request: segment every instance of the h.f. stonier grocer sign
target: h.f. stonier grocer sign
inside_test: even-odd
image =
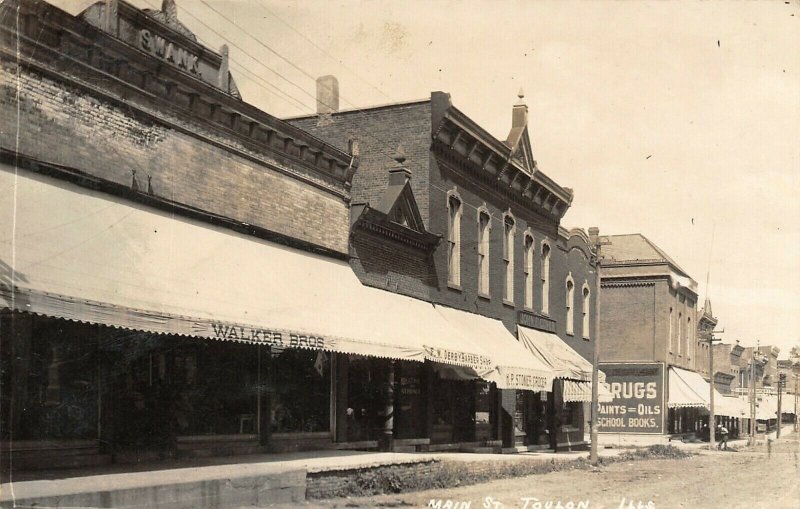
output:
[[[612,401],[598,403],[598,428],[599,432],[646,433],[659,434],[663,432],[665,408],[664,401],[664,368],[662,363],[646,363],[636,364],[624,363],[614,364],[600,364],[600,368],[606,375],[606,384],[613,397]]]

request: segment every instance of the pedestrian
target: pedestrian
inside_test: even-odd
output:
[[[717,425],[717,431],[719,435],[719,442],[717,446],[718,449],[723,450],[721,449],[727,450],[728,430],[725,426],[721,425]],[[724,449],[723,447],[724,444]]]

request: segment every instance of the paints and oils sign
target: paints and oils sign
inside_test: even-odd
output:
[[[664,377],[663,364],[658,363],[638,364],[601,364],[600,368],[606,375],[606,385],[614,398],[609,402],[601,402],[598,406],[598,431],[603,432],[646,433],[663,433],[663,428],[665,407],[664,402]]]

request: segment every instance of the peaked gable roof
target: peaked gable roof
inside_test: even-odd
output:
[[[506,143],[511,148],[512,157],[518,161],[529,173],[533,173],[536,168],[536,162],[533,157],[533,153],[527,126],[520,128],[512,128]]]
[[[436,246],[440,240],[441,236],[427,231],[411,187],[411,180],[409,171],[402,166],[389,172],[389,183],[375,206],[368,203],[361,203],[353,204],[352,208],[353,228],[361,227],[420,249],[429,250]]]
[[[659,261],[667,263],[684,276],[690,277],[687,272],[683,269],[664,251],[642,234],[637,233],[635,234],[611,235],[601,237],[607,242],[602,249],[602,257],[607,260],[618,262],[632,261]]]

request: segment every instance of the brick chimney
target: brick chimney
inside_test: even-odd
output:
[[[339,88],[338,81],[334,75],[327,75],[317,78],[316,82],[317,104],[317,113],[321,115],[327,115],[339,111]]]

